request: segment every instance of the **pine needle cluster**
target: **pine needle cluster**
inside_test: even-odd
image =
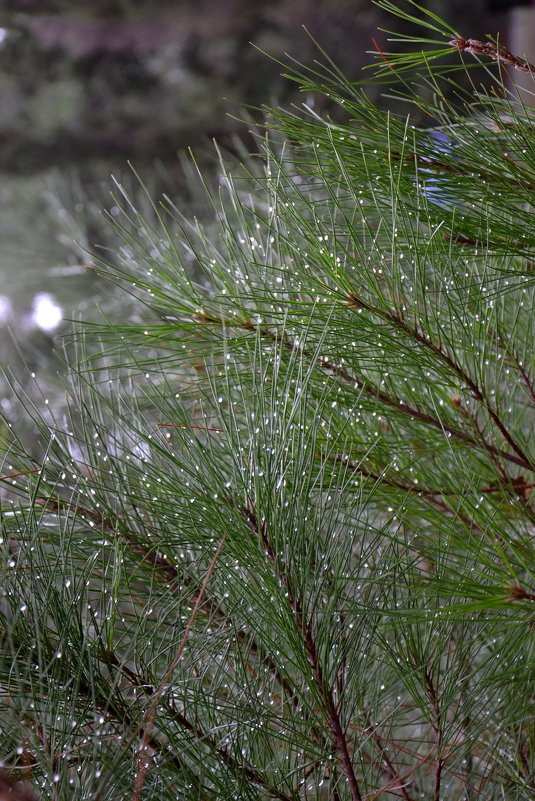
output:
[[[164,199],[153,206],[150,220],[123,196],[115,225],[124,242],[105,274],[137,298],[143,322],[111,321],[77,335],[64,415],[27,405],[47,449],[44,460],[36,461],[9,435],[2,485],[9,488],[2,514],[0,695],[1,756],[12,777],[30,781],[46,799],[240,801],[418,801],[531,801],[535,792],[534,662],[535,560],[535,358],[533,349],[535,130],[528,97],[503,88],[501,70],[524,62],[489,39],[484,49],[417,6],[414,15],[431,35],[400,55],[379,52],[371,80],[389,83],[393,97],[412,103],[415,114],[379,111],[326,57],[311,70],[295,64],[290,74],[309,98],[320,92],[339,108],[333,117],[317,115],[310,100],[297,110],[269,110],[259,157],[237,172],[222,166],[219,193],[205,188],[214,219],[209,231]],[[491,90],[457,88],[450,55],[465,53],[468,75],[490,69]]]

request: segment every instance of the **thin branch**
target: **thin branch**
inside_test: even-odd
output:
[[[211,561],[185,630],[183,637],[159,686],[155,692],[143,715],[142,724],[144,728],[138,753],[136,772],[134,783],[134,791],[131,801],[141,801],[141,792],[149,765],[146,752],[152,736],[156,712],[156,707],[167,687],[186,645],[193,626],[196,615],[201,607],[208,583],[227,536],[226,532],[218,546]]]
[[[379,309],[369,304],[353,292],[351,292],[348,306],[356,308],[362,308],[379,317],[406,335],[424,349],[428,351],[436,358],[444,363],[466,386],[474,397],[487,412],[506,441],[519,458],[526,469],[535,471],[535,466],[508,430],[496,411],[467,371],[458,364],[455,360],[440,344],[436,344],[416,328],[411,328],[399,315]],[[496,451],[487,442],[486,447],[492,452]]]
[[[331,733],[333,749],[337,754],[349,787],[350,794],[353,801],[362,801],[362,796],[352,763],[346,735],[342,725],[332,689],[326,685],[323,669],[320,663],[312,625],[305,617],[301,603],[295,593],[288,575],[280,569],[279,561],[270,540],[265,520],[259,525],[255,512],[247,505],[243,511],[250,528],[261,541],[267,556],[274,566],[281,581],[285,587],[288,601],[293,611],[296,625],[301,636],[316,685],[327,714],[327,722]]]
[[[334,456],[333,459],[342,463],[350,469],[357,471],[376,482],[385,484],[386,486],[415,495],[446,514],[450,517],[454,517],[464,523],[470,531],[473,531],[483,536],[485,533],[478,524],[458,509],[452,509],[442,498],[452,494],[438,490],[434,490],[411,482],[394,479],[385,474],[379,474],[366,469],[360,464],[354,464],[342,457]],[[500,543],[504,544],[500,537]]]
[[[515,69],[533,74],[535,74],[535,67],[527,61],[515,55],[503,47],[491,42],[484,42],[474,39],[465,39],[461,35],[449,41],[449,45],[454,48],[470,53],[479,57],[489,57],[504,65],[511,66]]]
[[[249,765],[237,762],[235,758],[222,746],[216,743],[214,739],[204,731],[198,722],[194,724],[181,712],[177,710],[171,702],[163,701],[162,703],[171,717],[186,731],[194,735],[199,742],[206,745],[238,776],[245,777],[268,793],[270,797],[284,801],[297,801],[297,797],[294,793],[290,796],[273,786],[259,771],[254,769]],[[139,689],[146,695],[152,698],[154,693],[152,684],[122,663],[114,652],[107,650],[103,655],[105,660],[120,670],[131,685]]]
[[[451,490],[435,489],[425,485],[395,478],[384,472],[378,473],[368,469],[361,463],[353,463],[347,457],[334,454],[327,457],[334,462],[343,464],[347,468],[375,481],[380,482],[388,487],[412,494],[424,499],[447,513],[452,514],[453,510],[440,498],[459,498],[460,493]],[[502,483],[495,482],[478,488],[474,491],[476,495],[483,494],[496,494],[506,490],[524,503],[529,499],[532,490],[535,486],[535,482],[526,482],[525,477],[521,475],[514,478],[504,474]],[[478,529],[477,524],[467,519],[471,528]],[[457,510],[455,513],[460,519],[464,519]]]
[[[380,754],[390,781],[386,788],[383,788],[384,791],[396,788],[404,801],[414,801],[409,795],[403,782],[408,777],[405,775],[400,775],[390,758],[387,752],[387,745],[381,736],[372,728],[371,735],[373,741],[377,749]]]
[[[441,724],[442,716],[438,701],[437,695],[430,672],[426,669],[425,674],[425,684],[428,696],[431,703],[433,714],[432,726],[435,734],[436,750],[435,770],[434,793],[433,801],[440,801],[441,783],[444,761],[441,754],[443,737]]]
[[[226,433],[224,429],[220,429],[212,427],[193,425],[185,425],[170,423],[159,423],[157,427],[170,427],[189,430],[190,429],[206,431],[218,433]]]
[[[13,473],[8,475],[0,476],[0,481],[4,481],[33,473],[40,473],[42,468],[37,468],[39,469],[35,469]]]
[[[519,357],[511,341],[506,341],[500,332],[498,335],[502,343],[506,349],[516,369],[520,375],[524,384],[528,396],[534,407],[535,405],[535,386],[521,359]]]
[[[521,375],[530,399],[535,407],[535,386],[533,382],[522,363],[514,357],[515,359],[515,363]]]
[[[484,434],[479,424],[476,416],[473,412],[466,409],[459,397],[455,397],[452,401],[454,405],[469,422],[475,431],[480,441],[483,448],[487,451],[488,455],[496,470],[506,484],[510,480],[505,469],[501,464],[499,460],[489,447],[490,445],[485,438]]]
[[[76,514],[82,517],[92,521],[111,536],[121,535],[133,553],[140,557],[142,565],[154,568],[158,577],[170,584],[181,582],[184,586],[192,583],[190,578],[182,575],[164,553],[150,549],[133,539],[127,526],[117,519],[115,526],[101,514],[83,507],[76,506]],[[296,693],[292,682],[280,672],[272,658],[259,643],[246,632],[240,629],[234,633],[239,643],[246,643],[251,653],[259,659],[267,668],[282,690],[290,701],[295,698]],[[204,596],[201,609],[207,617],[217,619],[220,625],[228,625],[226,613],[211,599]],[[66,501],[55,499],[37,499],[35,503],[56,514],[62,513],[67,514],[72,510]]]
[[[98,718],[102,715],[113,719],[124,736],[125,730],[130,729],[145,737],[145,732],[131,716],[130,706],[124,704],[123,700],[103,693],[99,681],[89,684],[81,674],[77,682],[77,693],[83,697],[83,709],[93,708]],[[147,744],[153,751],[161,753],[164,760],[174,767],[177,772],[182,772],[185,766],[177,755],[171,753],[153,736],[149,734]],[[188,769],[190,782],[195,782],[200,801],[207,801],[200,794],[200,783],[196,775]],[[12,644],[20,650],[25,646],[17,637]],[[33,718],[32,722],[37,728],[38,722]],[[26,764],[22,770],[27,771]],[[26,709],[26,715],[31,714]],[[17,801],[16,795],[12,801]],[[13,631],[10,635],[13,639]]]
[[[509,585],[507,596],[507,600],[512,601],[525,600],[531,602],[535,602],[535,593],[532,593],[513,583]]]
[[[379,401],[393,410],[398,414],[417,420],[451,436],[458,441],[480,448],[481,444],[476,438],[461,429],[451,425],[428,413],[409,405],[400,399],[392,397],[378,388],[369,381],[361,378],[351,373],[344,368],[326,359],[316,359],[315,364],[322,370],[327,371],[344,383]],[[265,328],[259,328],[251,321],[225,320],[209,316],[205,312],[193,315],[194,321],[212,324],[220,328],[235,328],[251,332],[258,332],[264,338],[268,338],[274,343],[279,343],[287,350],[291,352],[297,349],[292,342],[282,337],[275,331]],[[510,462],[529,470],[535,469],[526,458],[501,449],[489,444],[488,449],[496,455]],[[303,356],[313,358],[311,353],[304,349],[300,351]]]

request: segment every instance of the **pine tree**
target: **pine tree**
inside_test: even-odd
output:
[[[149,221],[124,197],[118,229],[125,242],[106,274],[136,297],[143,321],[114,320],[78,333],[72,350],[66,415],[27,406],[47,450],[41,463],[24,451],[10,433],[2,485],[11,485],[2,514],[1,754],[14,779],[30,779],[45,799],[320,800],[420,799],[457,801],[533,799],[535,786],[533,610],[534,606],[535,358],[533,352],[535,135],[528,97],[502,86],[503,70],[533,68],[494,42],[469,39],[417,6],[413,12],[427,32],[400,54],[379,52],[372,78],[392,86],[392,110],[381,111],[323,55],[322,65],[290,69],[308,101],[299,109],[268,111],[259,158],[229,172],[222,161],[219,193],[206,188],[214,224],[205,229],[163,198]],[[451,53],[466,63],[470,92],[456,85]],[[319,117],[309,99],[316,93],[329,97],[337,112]],[[479,88],[481,68],[493,78],[490,91]],[[398,98],[413,105],[410,115],[394,110]]]

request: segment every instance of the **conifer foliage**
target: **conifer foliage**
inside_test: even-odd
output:
[[[181,214],[167,198],[155,204],[149,220],[124,197],[118,230],[124,240],[107,275],[137,297],[141,323],[117,320],[77,335],[64,415],[29,407],[47,450],[43,461],[30,457],[10,434],[3,475],[2,570],[0,693],[1,757],[13,778],[29,780],[45,799],[302,801],[533,799],[535,791],[534,677],[535,359],[533,351],[535,147],[534,122],[527,96],[502,88],[503,69],[531,67],[492,41],[471,40],[415,5],[398,14],[419,19],[426,35],[398,55],[379,52],[372,79],[392,86],[392,111],[381,111],[325,57],[310,70],[296,64],[289,75],[305,91],[303,108],[269,111],[260,157],[239,170],[221,169],[220,192],[206,191],[214,222],[207,229]],[[469,92],[453,85],[452,52],[473,78]],[[313,93],[326,94],[338,110],[330,118],[314,112]],[[490,70],[494,83],[488,92],[478,89],[482,69]],[[394,111],[401,95],[414,106],[410,115]]]

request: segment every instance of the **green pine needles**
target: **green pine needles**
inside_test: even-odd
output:
[[[535,431],[534,281],[535,131],[530,94],[503,90],[500,71],[526,63],[491,41],[478,45],[416,6],[414,13],[436,38],[437,50],[414,36],[416,52],[380,53],[371,79],[393,85],[392,112],[380,111],[328,61],[307,71],[298,64],[291,76],[306,92],[307,104],[291,111],[270,110],[261,155],[240,169],[222,170],[219,193],[205,190],[214,212],[207,228],[182,215],[167,197],[143,218],[124,196],[117,229],[123,242],[106,274],[137,298],[137,320],[114,320],[76,337],[65,413],[28,406],[46,453],[42,459],[28,453],[9,435],[3,474],[0,703],[1,756],[13,779],[29,780],[45,799],[229,801],[389,801],[531,801],[535,794],[534,655],[535,569]],[[338,108],[331,118],[314,112],[312,93],[325,94]],[[451,54],[466,61],[468,89],[455,85]],[[410,115],[395,112],[396,95],[415,108]],[[478,89],[481,68],[489,70],[490,90]]]

